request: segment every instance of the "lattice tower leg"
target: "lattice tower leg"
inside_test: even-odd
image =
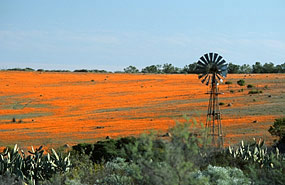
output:
[[[218,147],[222,147],[224,143],[223,138],[222,126],[221,121],[221,115],[219,106],[219,102],[218,95],[219,95],[217,85],[212,85],[211,88],[208,108],[207,119],[206,121],[207,135],[212,137],[212,143],[213,145],[217,145]]]

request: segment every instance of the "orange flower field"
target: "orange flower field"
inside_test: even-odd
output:
[[[59,146],[65,144],[73,144],[85,142],[94,142],[107,136],[113,138],[122,136],[137,135],[153,129],[163,133],[177,121],[184,121],[183,114],[200,122],[205,122],[209,95],[205,94],[210,89],[199,81],[196,75],[177,74],[173,75],[155,74],[123,74],[67,73],[37,72],[24,72],[2,71],[0,75],[0,142],[0,146],[12,145],[18,143],[22,148],[32,145]],[[223,130],[225,134],[225,144],[231,144],[236,143],[242,139],[263,138],[270,144],[274,139],[267,131],[269,126],[273,124],[275,118],[284,117],[285,99],[285,74],[254,74],[248,75],[241,74],[237,75],[230,75],[224,80],[234,82],[230,85],[221,84],[219,88],[224,94],[220,95],[220,102],[226,103],[221,106]],[[258,94],[248,94],[247,84],[251,84],[264,93]],[[240,79],[245,79],[246,86],[240,86],[235,83]]]

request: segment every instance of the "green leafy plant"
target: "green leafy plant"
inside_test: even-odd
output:
[[[254,142],[249,144],[245,144],[242,140],[238,147],[233,147],[229,146],[228,150],[226,150],[227,154],[231,155],[234,158],[238,158],[248,162],[256,164],[262,168],[264,167],[267,168],[275,168],[275,162],[278,161],[284,161],[285,159],[283,155],[281,155],[278,148],[276,148],[274,152],[268,152],[268,148],[264,145],[264,141],[260,139],[258,143],[254,138]]]
[[[274,125],[270,126],[269,130],[268,130],[271,135],[273,136],[277,136],[279,139],[277,140],[275,145],[280,148],[281,152],[285,152],[285,117],[281,118],[275,119]]]
[[[52,149],[52,154],[43,155],[44,149],[41,147],[34,149],[33,146],[27,157],[23,150],[19,151],[17,144],[10,152],[8,148],[0,155],[0,175],[7,173],[13,174],[17,177],[24,181],[29,182],[33,184],[37,184],[41,180],[49,179],[53,174],[58,173],[63,173],[69,171],[71,166],[69,158],[69,154],[67,157],[59,157],[55,150]]]

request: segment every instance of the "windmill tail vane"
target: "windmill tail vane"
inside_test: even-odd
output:
[[[219,105],[219,94],[223,94],[219,92],[218,85],[223,82],[223,78],[227,77],[227,66],[228,66],[222,56],[221,56],[216,53],[206,53],[198,60],[196,69],[198,74],[199,74],[198,78],[200,79],[202,83],[206,85],[210,85],[210,92],[207,92],[207,94],[210,94],[209,100],[207,117],[206,124],[207,135],[212,137],[212,144],[217,146],[222,147],[224,143],[223,133],[222,129],[221,116]]]

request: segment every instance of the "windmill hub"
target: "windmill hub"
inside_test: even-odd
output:
[[[210,71],[213,73],[217,73],[218,71],[218,69],[216,65],[215,64],[211,64]]]

